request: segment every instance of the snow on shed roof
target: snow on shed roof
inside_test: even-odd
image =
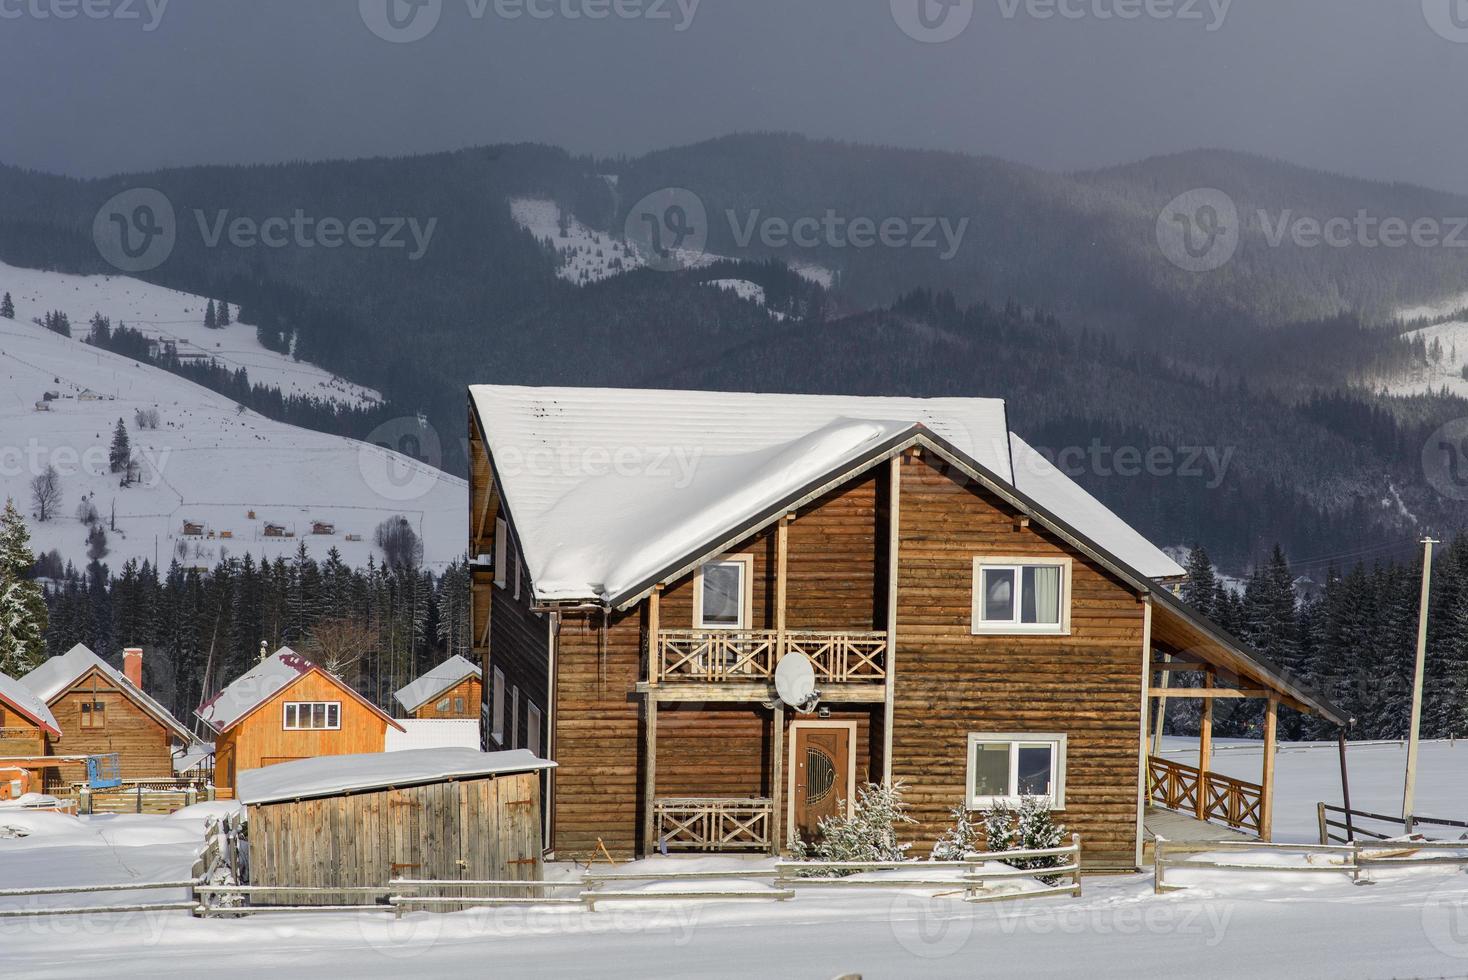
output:
[[[455,655],[425,672],[415,680],[396,692],[395,699],[408,711],[414,711],[444,691],[471,676],[480,677],[479,667],[460,655]]]
[[[387,732],[384,751],[397,752],[422,749],[465,748],[477,750],[481,747],[480,722],[474,719],[408,719],[400,721],[403,731],[389,728]]]
[[[48,704],[90,670],[96,668],[123,692],[157,720],[186,741],[193,741],[193,736],[164,705],[130,682],[124,674],[109,665],[84,644],[78,643],[65,653],[49,659],[23,677],[22,682]]]
[[[472,386],[470,392],[537,597],[543,600],[608,599],[621,594],[792,493],[908,431],[921,426],[1012,486],[1014,477],[1004,401],[985,398],[901,398],[648,390]],[[1057,469],[1029,466],[1018,489],[1148,577],[1169,577],[1183,570]]]
[[[464,778],[536,771],[555,767],[556,763],[537,758],[534,754],[524,749],[492,753],[460,748],[440,748],[366,754],[323,756],[239,772],[237,799],[248,805],[320,797],[369,790],[426,784]]]
[[[0,701],[58,737],[62,734],[56,719],[44,701],[23,682],[0,672]]]

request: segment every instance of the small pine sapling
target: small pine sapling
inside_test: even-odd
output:
[[[897,835],[897,825],[917,823],[907,814],[908,806],[902,799],[902,783],[890,784],[868,784],[858,790],[856,802],[849,817],[829,817],[821,819],[818,826],[819,838],[813,847],[808,847],[798,840],[792,843],[792,852],[796,859],[835,862],[896,862],[906,860],[911,844],[900,842]],[[824,873],[817,871],[809,875],[816,876]]]
[[[982,850],[979,831],[967,806],[960,804],[952,808],[951,813],[954,823],[935,844],[932,853],[932,859],[936,861],[955,861],[962,860],[969,854]]]

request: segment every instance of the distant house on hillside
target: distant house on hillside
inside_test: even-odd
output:
[[[318,535],[329,536],[335,534],[335,525],[331,523],[323,521],[313,521],[311,534]]]
[[[395,697],[401,708],[409,717],[425,719],[436,718],[479,719],[483,699],[480,669],[464,657],[456,655],[426,672],[417,679],[396,692]]]
[[[55,765],[48,760],[50,743],[61,736],[60,726],[46,704],[21,682],[4,674],[0,674],[0,800],[12,799],[42,788],[44,775]]]
[[[195,712],[215,734],[215,782],[222,796],[232,797],[240,772],[304,758],[383,752],[388,729],[403,730],[402,725],[326,670],[284,647],[227,686]]]
[[[52,745],[52,755],[85,756],[118,753],[123,779],[165,779],[173,777],[173,752],[196,741],[191,733],[169,710],[143,690],[143,649],[131,647],[123,652],[123,671],[116,670],[81,643],[65,653],[48,660],[22,678],[22,682],[50,708],[65,733],[61,746]],[[47,788],[61,788],[61,784],[86,780],[85,765],[79,760],[58,768],[58,780]]]
[[[1081,836],[1088,867],[1132,870],[1141,863],[1149,820],[1176,820],[1215,840],[1213,819],[1267,838],[1272,834],[1275,731],[1280,705],[1345,723],[1337,708],[1176,599],[1169,588],[1184,569],[1010,431],[1005,403],[980,397],[935,399],[474,386],[470,394],[469,554],[494,556],[473,566],[472,636],[484,669],[486,747],[525,748],[558,762],[546,789],[547,844],[562,854],[591,853],[601,842],[618,857],[672,850],[778,851],[817,834],[820,819],[846,813],[860,783],[903,783],[915,822],[899,831],[922,855],[951,824],[955,805],[975,813],[1024,797],[1048,798],[1059,819]],[[1148,753],[1148,738],[1162,697],[1199,699],[1250,698],[1263,702],[1265,762],[1257,785],[1210,772],[1208,738],[1195,770]],[[1196,686],[1163,688],[1172,672],[1193,674]],[[576,465],[526,465],[549,452]]]

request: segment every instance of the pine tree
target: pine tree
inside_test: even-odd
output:
[[[8,500],[0,518],[0,672],[17,678],[38,666],[45,657],[48,613],[44,592],[39,585],[28,577],[35,560],[29,544],[29,531],[12,501]]]
[[[960,804],[952,807],[951,814],[954,823],[936,843],[932,851],[932,859],[936,861],[954,861],[961,860],[968,854],[981,850],[979,827],[974,823],[971,813],[965,805]]]
[[[208,329],[216,329],[218,325],[214,301],[210,300],[207,305],[204,322],[204,326]]]
[[[13,301],[10,293],[7,291],[0,300],[0,318],[4,318],[14,320],[16,315]]]
[[[222,328],[230,325],[231,321],[229,305],[227,301],[221,300],[217,304],[217,316],[216,320],[218,328]]]
[[[1185,567],[1187,578],[1182,585],[1181,598],[1204,616],[1213,617],[1215,601],[1219,587],[1213,565],[1206,550],[1200,545],[1195,545],[1189,553]]]
[[[112,473],[126,473],[131,457],[130,440],[123,419],[119,418],[115,428],[109,454],[109,465]]]
[[[898,841],[898,825],[917,823],[907,812],[910,807],[902,800],[903,786],[899,782],[891,785],[868,784],[857,791],[857,799],[849,817],[822,818],[819,823],[819,837],[812,851],[807,852],[803,845],[794,849],[799,857],[813,856],[816,860],[845,862],[862,861],[896,862],[906,860],[911,844]]]

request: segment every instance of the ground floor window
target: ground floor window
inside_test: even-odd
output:
[[[1067,736],[1060,734],[996,734],[970,733],[968,740],[967,786],[969,809],[983,810],[1001,801],[1016,803],[1022,796],[1041,796],[1050,798],[1055,809],[1064,809]]]

